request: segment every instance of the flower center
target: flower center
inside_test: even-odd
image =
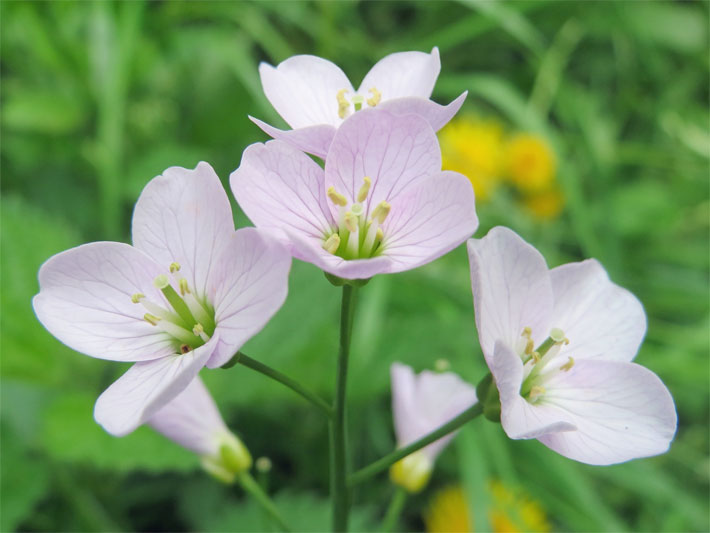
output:
[[[347,199],[336,191],[334,187],[330,187],[327,191],[328,198],[337,206],[339,211],[337,229],[324,236],[323,248],[330,253],[346,259],[360,259],[373,257],[380,254],[384,248],[384,234],[381,226],[389,213],[391,206],[387,201],[381,201],[367,218],[363,203],[367,199],[371,185],[371,179],[365,176],[355,202],[348,207]]]
[[[570,356],[565,363],[559,366],[548,364],[553,360],[557,359],[563,345],[569,344],[569,340],[565,336],[564,332],[559,328],[552,328],[547,338],[535,350],[531,327],[525,327],[521,335],[521,340],[518,352],[524,364],[524,377],[520,391],[521,396],[531,403],[538,403],[547,392],[544,385],[550,378],[562,371],[568,371],[574,366],[574,359]]]
[[[150,300],[142,293],[133,294],[131,298],[133,303],[142,305],[146,310],[143,319],[168,334],[175,340],[178,353],[185,354],[206,343],[214,332],[216,325],[214,317],[214,311],[209,303],[197,297],[189,287],[186,278],[177,278],[177,273],[180,269],[180,265],[174,261],[169,268],[173,281],[177,283],[178,291],[172,285],[170,276],[162,274],[155,278],[154,284],[164,295],[168,305],[156,303]]]
[[[345,95],[349,92],[347,89],[342,89],[337,92],[336,97],[338,105],[338,114],[341,119],[344,119],[351,114],[351,105],[354,111],[359,111],[365,102],[369,107],[375,107],[381,101],[382,95],[374,86],[368,91],[372,96],[366,99],[365,97],[356,93],[348,100]]]

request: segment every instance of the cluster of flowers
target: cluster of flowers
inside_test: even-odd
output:
[[[172,167],[148,183],[134,208],[131,246],[110,241],[86,244],[51,257],[39,271],[40,291],[33,303],[39,321],[69,347],[93,357],[135,364],[97,399],[94,417],[108,432],[121,437],[145,422],[200,455],[207,470],[228,482],[252,464],[248,450],[226,427],[199,376],[200,369],[224,366],[250,337],[258,333],[284,302],[292,256],[320,267],[335,284],[358,284],[378,274],[401,272],[434,260],[469,239],[478,227],[472,186],[466,176],[443,168],[436,132],[453,117],[467,94],[444,107],[429,99],[441,67],[437,48],[430,53],[407,52],[388,55],[374,66],[356,91],[336,64],[314,56],[295,56],[274,67],[262,64],[259,71],[266,96],[292,129],[281,131],[253,118],[274,140],[249,146],[230,178],[231,192],[256,227],[235,230],[228,197],[212,167],[203,161],[194,170]],[[483,355],[492,373],[487,386],[475,388],[452,373],[415,372],[400,363],[392,366],[393,407],[398,446],[406,446],[481,400],[488,415],[497,409],[504,430],[512,439],[536,439],[566,457],[592,464],[608,464],[665,452],[675,432],[676,416],[671,395],[655,374],[632,362],[647,328],[644,312],[636,297],[611,282],[602,266],[595,259],[548,269],[542,255],[508,228],[496,227],[485,238],[467,241],[476,320]],[[421,489],[449,435],[396,463],[391,471],[392,480],[412,491]],[[306,152],[325,160],[321,167]]]

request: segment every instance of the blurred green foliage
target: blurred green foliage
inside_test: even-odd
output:
[[[551,265],[593,256],[602,261],[613,279],[639,295],[649,315],[649,331],[637,360],[659,374],[674,394],[681,424],[669,454],[606,468],[592,468],[563,459],[536,442],[508,441],[500,428],[480,419],[468,425],[439,462],[430,490],[409,500],[400,527],[422,528],[421,512],[435,487],[460,480],[466,488],[478,531],[487,530],[485,482],[493,478],[524,488],[542,505],[555,529],[569,531],[708,531],[708,515],[708,352],[709,125],[708,104],[708,2],[460,2],[36,2],[0,2],[2,221],[2,531],[180,530],[247,531],[269,528],[261,511],[234,489],[214,483],[199,471],[196,458],[144,427],[123,440],[109,437],[92,420],[93,400],[125,368],[76,354],[51,337],[35,320],[31,307],[39,264],[56,252],[90,240],[128,240],[131,206],[148,180],[172,164],[193,167],[200,160],[210,161],[225,182],[247,144],[265,139],[246,115],[282,123],[261,93],[256,67],[261,60],[275,64],[296,53],[313,53],[336,61],[356,83],[376,60],[393,51],[441,49],[442,73],[433,96],[442,103],[468,89],[468,108],[547,138],[557,154],[567,209],[560,220],[542,223],[521,212],[506,194],[479,208],[480,236],[496,223],[510,226],[543,251]],[[351,368],[349,430],[354,465],[363,465],[393,448],[388,367],[396,359],[423,370],[443,356],[464,377],[475,383],[485,372],[476,337],[465,252],[461,247],[432,265],[395,276],[379,276],[361,291]],[[321,417],[292,393],[243,368],[202,372],[229,425],[241,435],[255,456],[266,455],[275,463],[268,482],[277,502],[301,530],[323,530],[328,519],[327,429]],[[339,294],[312,265],[295,262],[287,304],[244,351],[332,396]],[[354,530],[373,529],[383,514],[392,491],[384,475],[355,492]],[[238,227],[249,223],[235,208]]]

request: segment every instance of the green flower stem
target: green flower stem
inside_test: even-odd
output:
[[[286,386],[307,400],[322,411],[327,417],[332,418],[333,414],[333,408],[316,394],[309,390],[293,379],[266,365],[249,357],[242,352],[238,352],[229,362],[222,366],[222,368],[229,368],[237,363],[256,371]]]
[[[450,421],[431,433],[409,445],[396,450],[356,472],[350,476],[348,484],[350,486],[363,482],[378,473],[388,468],[401,459],[415,452],[437,440],[458,429],[466,423],[484,412],[482,403],[477,403]]]
[[[347,460],[345,408],[347,372],[354,310],[357,291],[357,287],[347,284],[343,286],[341,309],[339,354],[337,368],[336,392],[334,404],[334,415],[332,420],[331,447],[332,465],[333,531],[338,532],[347,531],[349,499],[347,480]]]
[[[407,497],[407,493],[405,489],[401,487],[397,487],[393,495],[385,516],[383,520],[381,531],[387,533],[394,531],[402,511]]]
[[[291,530],[281,516],[273,502],[260,486],[248,472],[244,472],[237,477],[242,488],[260,504],[274,522],[284,531],[289,532]]]

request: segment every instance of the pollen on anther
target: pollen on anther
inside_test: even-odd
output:
[[[169,267],[170,273],[174,273],[180,270],[181,267],[179,263],[175,262],[172,262]]]
[[[158,317],[149,313],[145,313],[143,318],[152,325],[156,327],[157,324],[161,319]]]
[[[561,371],[568,371],[573,367],[575,363],[574,358],[570,356],[568,359],[567,363],[563,364],[560,368]]]
[[[529,394],[529,398],[530,400],[534,400],[545,394],[546,390],[541,386],[536,385],[532,387]]]
[[[134,304],[138,304],[146,296],[142,293],[136,293],[131,296],[131,300]]]
[[[380,91],[379,91],[374,87],[373,87],[369,89],[369,91],[372,95],[373,96],[367,99],[367,103],[370,107],[374,107],[378,104],[380,103],[382,95]]]
[[[179,281],[179,287],[181,295],[183,296],[186,294],[190,293],[187,280],[185,278],[181,278]]]

